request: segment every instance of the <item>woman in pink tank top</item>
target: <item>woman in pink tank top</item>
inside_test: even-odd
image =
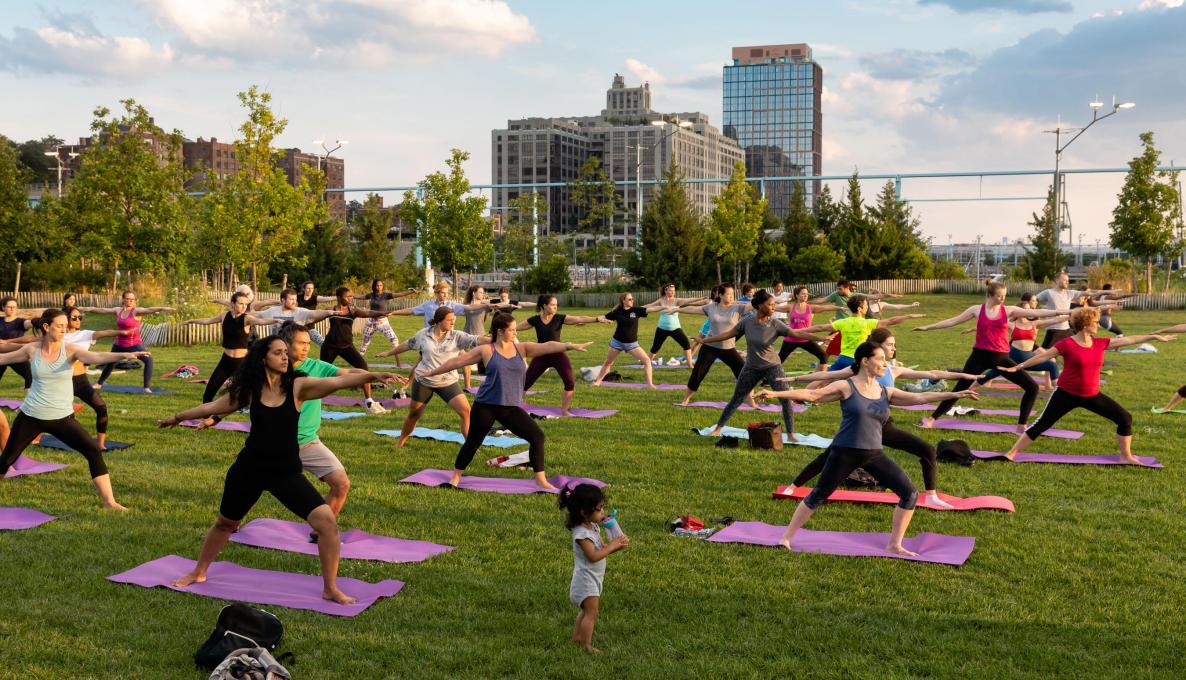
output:
[[[800,285],[793,290],[792,300],[789,304],[778,306],[775,310],[788,313],[787,323],[790,328],[800,330],[812,326],[813,313],[846,309],[835,305],[827,304],[808,304],[810,293],[807,287]],[[823,370],[828,361],[825,353],[818,343],[811,341],[798,339],[791,336],[785,336],[779,351],[780,362],[784,362],[789,355],[797,349],[802,349],[816,358],[818,370]]]
[[[170,307],[136,307],[137,297],[133,291],[125,290],[121,296],[122,306],[109,308],[86,307],[78,308],[85,312],[115,314],[117,328],[121,331],[132,331],[129,335],[117,337],[113,344],[113,350],[124,352],[148,352],[140,336],[141,324],[140,316],[145,314],[174,313],[174,309]],[[151,393],[151,384],[153,369],[152,355],[145,355],[142,360],[144,366],[143,377],[144,393]],[[110,376],[115,364],[111,363],[104,365],[95,389],[102,389],[105,382]]]
[[[1004,283],[986,280],[985,300],[982,304],[970,306],[957,316],[938,322],[915,328],[920,331],[952,327],[972,320],[976,320],[976,337],[972,351],[965,363],[962,372],[969,374],[980,374],[992,368],[1013,366],[1017,363],[1009,358],[1008,327],[1009,320],[1018,318],[1053,316],[1060,313],[1056,310],[1030,310],[1004,304],[1007,292]],[[1032,377],[1024,373],[1004,373],[1004,377],[1023,389],[1018,422],[1018,433],[1023,431],[1037,398],[1039,389]],[[936,419],[947,413],[956,401],[949,400],[940,403],[931,415],[923,418],[919,425],[925,428],[933,427]],[[955,392],[969,387],[973,381],[962,379],[957,381]]]

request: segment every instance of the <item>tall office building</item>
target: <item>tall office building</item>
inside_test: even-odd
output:
[[[817,175],[822,174],[822,117],[821,113],[822,67],[813,61],[810,47],[806,43],[736,47],[732,48],[732,63],[723,67],[723,129],[725,135],[737,141],[745,153],[748,177],[761,177]],[[765,194],[772,209],[781,217],[785,216],[792,191],[791,182],[766,182]],[[806,187],[809,206],[821,188],[818,180]]]

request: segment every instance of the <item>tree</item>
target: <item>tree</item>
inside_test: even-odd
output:
[[[820,235],[815,214],[807,208],[804,186],[802,182],[794,182],[787,214],[783,222],[783,234],[782,241],[787,254],[792,257],[801,250],[815,244]]]
[[[1021,259],[1021,266],[1031,280],[1038,282],[1051,280],[1067,264],[1067,256],[1060,250],[1059,235],[1055,206],[1057,201],[1052,186],[1048,191],[1048,195],[1041,214],[1033,213],[1032,220],[1028,224],[1034,228],[1030,246],[1025,249],[1025,253]]]
[[[303,266],[295,265],[293,271],[301,274],[290,280],[290,285],[308,280],[316,281],[323,289],[328,290],[344,283],[350,275],[352,262],[348,239],[345,228],[339,220],[330,219],[314,227],[303,241],[307,256]],[[391,282],[386,283],[395,290],[395,284]]]
[[[118,269],[157,273],[172,271],[184,265],[189,242],[187,206],[189,201],[185,191],[186,172],[182,162],[182,136],[178,130],[167,134],[157,126],[146,109],[131,99],[121,100],[124,112],[116,118],[106,107],[96,108],[91,126],[93,142],[81,153],[79,170],[63,200],[68,221],[80,236],[80,249],[99,262],[113,278]]]
[[[396,267],[396,243],[388,237],[392,227],[392,218],[391,211],[383,209],[381,196],[372,193],[367,195],[361,209],[355,213],[355,217],[350,227],[354,267],[365,277],[389,279]]]
[[[509,201],[509,209],[504,213],[503,234],[498,244],[501,255],[500,261],[504,268],[525,270],[535,264],[535,256],[537,245],[543,250],[547,248],[543,243],[546,239],[540,233],[547,220],[548,208],[546,196],[538,191],[519,195]],[[526,277],[517,277],[522,293],[526,293]]]
[[[13,142],[18,154],[20,163],[30,172],[30,182],[41,184],[52,183],[56,186],[57,178],[57,162],[44,154],[50,151],[54,151],[65,141],[53,135],[49,135],[40,139],[34,140],[28,140],[18,145]]]
[[[1146,290],[1152,292],[1152,259],[1159,255],[1168,254],[1175,242],[1175,232],[1181,222],[1176,172],[1156,171],[1160,161],[1160,152],[1154,147],[1153,132],[1144,132],[1140,134],[1143,152],[1131,161],[1110,225],[1111,233],[1110,242],[1113,247],[1126,251],[1133,257],[1145,260]]]
[[[536,293],[563,293],[571,288],[568,259],[558,254],[541,261],[540,265],[529,268],[521,278],[525,280],[525,288]]]
[[[450,157],[446,162],[448,173],[434,172],[418,183],[420,196],[410,190],[405,192],[400,214],[402,219],[419,225],[419,241],[426,257],[439,267],[446,268],[451,272],[454,287],[458,287],[457,270],[487,263],[493,256],[493,232],[490,221],[481,214],[486,210],[487,198],[480,196],[470,196],[470,184],[461,166],[471,155],[467,152],[452,148]]]
[[[894,182],[888,180],[878,195],[877,202],[869,211],[869,219],[877,240],[876,246],[884,254],[878,265],[875,278],[905,279],[928,278],[932,273],[932,263],[925,251],[925,244],[920,235],[918,218],[913,215],[911,206],[898,198]]]
[[[577,179],[570,184],[570,201],[581,213],[577,223],[579,230],[592,236],[592,244],[586,248],[586,279],[590,258],[595,266],[600,266],[612,240],[612,223],[615,216],[623,211],[622,200],[613,183],[606,175],[600,157],[592,156],[581,166]]]
[[[239,128],[240,137],[235,140],[236,158],[240,167],[236,173],[215,183],[213,190],[203,198],[199,263],[212,268],[227,263],[240,270],[250,269],[253,286],[258,287],[259,278],[266,276],[269,265],[285,254],[292,265],[303,265],[307,256],[305,238],[307,231],[330,220],[327,206],[323,198],[325,176],[315,168],[300,167],[296,187],[290,184],[284,171],[273,162],[278,154],[273,142],[287,127],[288,120],[275,115],[271,106],[271,94],[254,85],[237,96],[248,117]]]
[[[813,212],[817,228],[824,237],[829,237],[841,218],[841,207],[834,200],[829,186],[825,185],[814,203]]]
[[[838,280],[842,275],[845,263],[843,255],[837,252],[825,243],[821,242],[802,249],[790,259],[788,278],[794,281],[803,282],[830,282]]]
[[[836,251],[844,256],[846,272],[849,277],[870,279],[877,278],[877,272],[887,255],[884,250],[879,231],[866,214],[858,174],[855,170],[848,182],[846,200],[839,204],[837,212],[838,217],[828,235],[829,242]]]
[[[760,198],[754,186],[746,181],[744,164],[739,161],[735,165],[729,182],[721,193],[713,198],[714,208],[711,217],[711,228],[708,233],[708,249],[716,255],[718,280],[720,275],[722,261],[732,263],[734,282],[740,284],[743,277],[748,278],[749,264],[756,254],[767,207],[767,199]]]
[[[7,273],[15,269],[15,263],[24,260],[35,249],[36,244],[30,237],[33,232],[30,228],[31,216],[26,190],[26,186],[32,178],[32,173],[20,163],[15,147],[7,138],[0,136],[0,239],[5,245],[5,253],[0,267]],[[9,288],[11,279],[6,276],[2,287]]]
[[[630,270],[646,287],[657,288],[667,283],[674,283],[679,288],[688,288],[700,284],[703,279],[703,263],[706,245],[706,231],[701,217],[688,195],[683,173],[674,160],[656,187],[656,191],[643,216],[639,248],[640,257],[631,260]]]

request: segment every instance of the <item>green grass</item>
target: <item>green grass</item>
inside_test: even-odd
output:
[[[410,566],[344,560],[343,577],[404,580],[405,590],[352,619],[273,607],[288,628],[283,648],[297,655],[297,678],[468,677],[614,678],[619,677],[1165,677],[1180,674],[1185,594],[1180,443],[1186,418],[1148,413],[1183,382],[1184,341],[1161,346],[1157,355],[1108,355],[1119,363],[1104,389],[1134,412],[1137,454],[1157,455],[1167,469],[989,463],[940,467],[940,490],[957,495],[1003,494],[1017,503],[1017,513],[918,511],[910,530],[977,536],[977,547],[964,567],[800,554],[672,537],[665,524],[679,514],[785,523],[794,507],[769,495],[819,452],[794,446],[779,452],[718,449],[688,428],[713,422],[716,411],[672,408],[680,393],[578,388],[576,406],[622,409],[611,419],[546,421],[550,471],[602,479],[634,547],[610,557],[595,642],[606,653],[588,657],[568,642],[575,610],[567,599],[572,553],[554,497],[458,493],[396,483],[421,468],[449,468],[457,446],[416,439],[402,452],[370,430],[397,427],[403,413],[324,423],[323,438],[343,459],[355,484],[341,523],[375,533],[447,543],[457,551]],[[28,506],[61,516],[41,528],[0,534],[0,565],[6,584],[0,615],[0,678],[200,677],[190,663],[223,602],[175,592],[109,583],[105,577],[169,553],[193,558],[217,507],[223,476],[244,438],[236,432],[155,429],[156,419],[199,402],[202,386],[159,377],[154,384],[179,390],[172,396],[105,395],[112,412],[111,437],[136,443],[132,449],[107,454],[118,498],[132,509],[125,515],[102,512],[79,455],[34,447],[27,453],[38,459],[71,464],[65,471],[0,482],[0,506]],[[927,368],[960,366],[972,339],[949,330],[899,334],[901,360]],[[1079,441],[1042,438],[1033,450],[1069,453],[1115,453],[1111,424],[1078,411],[1059,424],[1088,433]],[[887,531],[890,508],[834,503],[812,518],[814,530]],[[250,567],[317,574],[316,558],[230,544],[219,558]],[[205,346],[157,350],[158,374],[188,362],[212,371],[219,350]],[[604,358],[608,327],[566,328],[566,340],[596,339],[589,355],[574,355],[574,365],[592,365]],[[835,405],[800,415],[796,430],[831,436],[838,421]],[[1145,332],[1172,320],[1166,312],[1125,312],[1116,317],[1127,332]],[[722,401],[731,395],[731,375],[717,365],[699,396]],[[953,314],[972,297],[922,297],[932,320]],[[454,414],[434,400],[421,424],[456,429]],[[1007,450],[1011,436],[961,433],[976,448]],[[538,403],[558,404],[560,383],[551,372],[541,380]],[[251,516],[289,518],[282,506],[266,496]],[[476,474],[526,474],[485,468],[479,461],[502,450],[482,449],[471,471]],[[0,396],[20,398],[19,382],[10,373],[0,383]],[[890,453],[917,482],[920,470],[914,457]],[[686,371],[656,371],[662,382],[686,381]],[[403,338],[419,325],[401,318],[395,328]],[[810,357],[796,352],[786,368],[803,368]],[[112,379],[113,383],[138,384],[138,371]],[[1016,398],[998,397],[982,402],[1007,408]],[[919,412],[899,412],[898,423],[913,423]],[[647,319],[641,334],[648,343],[655,323]],[[923,434],[930,441],[956,433]],[[641,369],[618,369],[641,379]]]

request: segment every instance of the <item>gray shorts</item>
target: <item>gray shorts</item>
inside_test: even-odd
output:
[[[322,479],[337,470],[344,470],[344,467],[334,453],[317,438],[299,447],[299,454],[303,469],[317,478]]]
[[[459,381],[455,382],[443,387],[436,387],[424,384],[418,378],[413,381],[410,397],[413,401],[420,403],[427,403],[432,397],[435,394],[447,403],[459,395],[463,395],[463,390]]]

